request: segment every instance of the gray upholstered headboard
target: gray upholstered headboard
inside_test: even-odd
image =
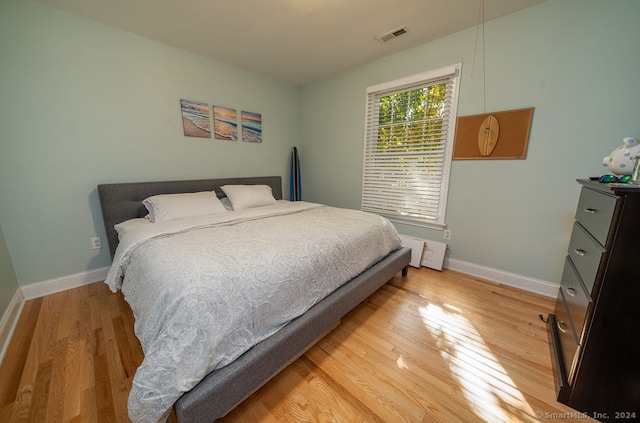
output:
[[[147,212],[141,201],[150,196],[161,194],[184,193],[204,191],[215,191],[219,198],[224,196],[219,186],[228,185],[270,185],[275,199],[282,199],[282,183],[280,175],[269,177],[258,177],[171,181],[126,183],[103,184],[97,186],[107,238],[112,259],[118,244],[118,235],[114,228],[115,224],[138,217],[144,217]]]

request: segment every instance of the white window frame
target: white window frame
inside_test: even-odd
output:
[[[362,198],[361,209],[382,215],[395,222],[442,230],[445,225],[446,208],[457,113],[457,107],[462,63],[451,65],[366,88],[367,101],[366,108]],[[391,211],[382,204],[386,201],[404,201],[413,208],[417,197],[404,194],[395,189],[378,176],[381,169],[373,163],[374,159],[390,153],[378,153],[372,150],[378,139],[379,97],[393,93],[406,91],[447,79],[451,85],[451,98],[447,100],[449,116],[445,119],[446,133],[444,140],[444,151],[437,156],[442,158],[441,174],[439,181],[437,215],[428,217],[415,215],[407,212],[402,208]],[[425,181],[427,176],[433,176],[422,173],[419,177],[425,177],[419,181]],[[383,198],[380,202],[375,198]]]

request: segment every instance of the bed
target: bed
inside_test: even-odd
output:
[[[356,273],[328,294],[313,304],[302,314],[268,332],[267,336],[228,362],[220,361],[222,365],[205,374],[182,392],[173,405],[178,422],[210,422],[223,417],[275,375],[294,361],[336,325],[342,317],[363,301],[400,271],[405,275],[410,258],[410,249],[398,245],[359,271],[346,262],[336,266]],[[223,190],[229,187],[267,187],[276,203],[250,210],[237,210],[230,214],[221,214],[220,222],[203,224],[204,230],[235,231],[236,236],[252,227],[278,227],[276,223],[283,219],[298,219],[298,215],[310,213],[313,220],[332,219],[333,208],[317,205],[282,201],[282,182],[280,177],[233,178],[183,181],[102,184],[97,186],[106,234],[111,256],[114,262],[107,280],[113,290],[121,288],[116,282],[127,284],[127,272],[135,274],[142,253],[147,247],[141,248],[126,237],[118,249],[121,240],[115,227],[124,222],[143,220],[149,211],[142,201],[148,198],[167,194],[213,192],[218,199],[226,199],[227,195]],[[172,235],[149,235],[163,256],[168,255],[164,249]],[[194,245],[200,243],[199,239],[191,240],[186,236],[198,236],[199,231],[177,229],[171,229]],[[272,209],[286,208],[285,216],[279,216],[280,211],[273,211],[265,217],[252,217],[256,209]],[[129,294],[123,289],[124,296],[136,314],[140,295]],[[177,219],[166,224],[181,226],[181,222],[190,219]],[[227,216],[236,214],[243,216],[229,223]],[[149,416],[141,414],[133,419],[149,421]],[[139,316],[136,315],[136,335],[141,338],[138,332]],[[164,420],[167,416],[166,412],[159,419],[156,415],[152,420]],[[143,234],[151,224],[137,230]],[[142,285],[137,291],[152,289]],[[139,311],[142,320],[150,318]],[[142,372],[144,361],[135,376]],[[244,267],[251,269],[250,263],[244,263]],[[343,257],[351,256],[345,250]],[[362,215],[355,215],[360,222]],[[301,210],[290,211],[291,207]],[[370,250],[370,243],[364,250]],[[298,293],[298,297],[307,297]]]

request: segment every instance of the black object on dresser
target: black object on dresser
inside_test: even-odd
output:
[[[554,313],[549,315],[548,322],[555,382],[558,401],[601,421],[640,421],[640,188],[621,184],[603,184],[587,180],[578,180],[582,187],[569,247]]]

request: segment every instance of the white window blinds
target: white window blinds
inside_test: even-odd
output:
[[[424,226],[441,227],[445,225],[445,210],[456,116],[458,89],[461,64],[452,66],[368,88],[365,138],[362,210],[379,214],[396,221]]]

